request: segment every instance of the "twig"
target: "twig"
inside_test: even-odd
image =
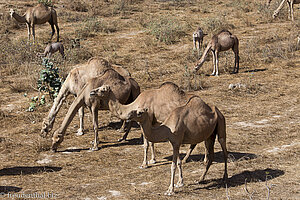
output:
[[[227,185],[227,183],[225,184],[226,188],[226,194],[227,200],[230,200],[229,191]]]
[[[247,179],[245,179],[245,188],[244,189],[245,191],[248,195],[250,200],[252,200],[252,197],[255,192],[254,190],[251,194],[249,191],[247,187]]]
[[[266,179],[265,184],[266,187],[268,192],[267,195],[267,200],[269,200],[270,196],[270,194],[272,186],[275,186],[275,184],[269,184],[268,186],[268,182],[266,181],[268,181],[268,177],[272,178],[272,176],[270,175],[266,175]]]

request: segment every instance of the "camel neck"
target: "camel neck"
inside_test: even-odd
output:
[[[23,16],[21,16],[14,12],[12,16],[13,16],[16,20],[17,21],[21,23],[25,23],[26,21],[25,15]]]
[[[126,116],[127,117],[124,111],[125,108],[126,110],[126,105],[122,105],[119,101],[112,92],[108,101],[109,110],[112,112],[113,116],[114,115],[121,119],[126,120]]]

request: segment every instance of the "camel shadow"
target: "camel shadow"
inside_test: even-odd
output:
[[[250,182],[265,182],[267,178],[268,181],[283,175],[285,171],[277,169],[265,168],[267,169],[259,169],[252,171],[250,171],[246,170],[227,179],[227,186],[228,188],[243,185],[245,184],[245,181]],[[206,189],[222,188],[226,188],[226,186],[222,178],[218,178],[220,179],[216,179],[206,180],[196,184],[209,184],[205,186],[196,188],[195,190]],[[190,185],[196,185],[192,184]]]
[[[122,122],[120,121],[116,122],[118,121],[113,121],[115,122],[110,122],[108,125],[102,126],[98,128],[99,131],[106,130],[106,129],[119,130],[122,126]],[[132,127],[130,128],[140,128],[140,127],[137,122],[133,121],[132,122]],[[126,127],[128,127],[128,123],[126,123]]]
[[[12,186],[0,186],[0,200],[2,196],[3,197],[4,194],[12,193],[16,193],[21,191],[22,189],[23,188]]]
[[[125,141],[119,142],[112,144],[106,144],[109,143],[113,143],[111,142],[100,142],[99,149],[95,151],[101,151],[101,149],[112,147],[118,147],[130,145],[139,145],[143,143],[140,138],[134,138]],[[72,153],[84,151],[90,151],[90,148],[74,148],[70,149],[60,150],[56,151],[59,153]]]
[[[228,152],[228,162],[235,162],[245,160],[249,160],[257,158],[257,155],[250,153],[232,152]],[[193,154],[195,155],[190,155],[186,162],[196,162],[203,161],[204,159],[204,154]],[[214,158],[214,162],[220,163],[224,163],[224,160],[222,151],[218,151],[220,152],[216,152]],[[166,159],[169,161],[173,160],[172,159],[172,156],[168,156],[163,158]],[[180,154],[180,158],[183,159],[186,154]]]
[[[22,175],[28,175],[40,173],[45,172],[56,172],[61,170],[62,169],[61,167],[45,166],[35,166],[31,167],[25,166],[20,166],[18,167],[4,168],[0,170],[0,176],[5,176]]]
[[[263,69],[259,69],[247,70],[241,73],[245,73],[258,72],[265,71],[268,69],[266,68],[261,68]]]

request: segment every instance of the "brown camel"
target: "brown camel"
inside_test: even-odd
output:
[[[92,97],[90,97],[90,92],[94,89],[106,84],[112,85],[112,90],[118,100],[124,104],[132,102],[140,93],[140,89],[137,83],[132,78],[128,77],[122,77],[119,73],[112,69],[106,69],[102,75],[89,79],[86,84],[83,88],[70,107],[63,121],[61,126],[54,132],[52,139],[52,150],[55,151],[57,150],[58,146],[63,140],[64,135],[67,128],[69,124],[70,124],[76,113],[82,106],[86,105],[90,110],[92,114],[93,118],[93,122],[95,137],[93,145],[92,150],[98,150],[98,110],[108,110],[108,102],[103,101]]]
[[[214,35],[205,50],[202,56],[197,63],[195,67],[195,73],[201,67],[206,60],[206,58],[210,50],[211,50],[213,57],[213,61],[214,69],[212,74],[210,75],[214,75],[218,76],[219,72],[218,71],[218,60],[219,52],[226,51],[230,49],[232,49],[235,55],[235,62],[234,69],[232,73],[238,73],[239,67],[239,43],[238,38],[234,35],[233,35],[227,30],[223,30],[218,33],[218,34]]]
[[[43,120],[41,132],[41,137],[46,137],[48,133],[52,130],[56,115],[57,115],[63,103],[69,94],[74,94],[72,95],[78,96],[81,90],[89,79],[97,76],[103,74],[105,70],[113,68],[115,70],[120,74],[125,77],[130,77],[130,73],[125,69],[119,66],[114,65],[110,65],[108,61],[102,58],[91,58],[87,63],[83,64],[77,65],[71,70],[66,79],[53,103],[52,107],[47,117]],[[79,108],[79,114],[80,124],[79,128],[76,135],[84,135],[84,107]],[[126,130],[129,131],[129,129]]]
[[[151,120],[147,108],[132,110],[128,115],[127,119],[135,120],[140,123],[146,138],[150,141],[155,143],[168,141],[172,144],[173,150],[173,158],[171,168],[171,182],[169,188],[165,194],[166,195],[172,195],[174,192],[174,180],[176,165],[177,165],[179,172],[179,180],[175,187],[179,187],[183,186],[183,178],[182,174],[181,161],[179,158],[179,149],[182,144],[196,144],[205,141],[206,150],[208,150],[206,168],[199,181],[203,181],[208,170],[214,159],[214,146],[216,135],[218,135],[218,140],[222,148],[224,157],[224,162],[225,166],[223,179],[226,181],[228,176],[227,173],[227,159],[228,153],[226,147],[226,131],[225,118],[216,106],[211,107],[209,106],[197,96],[193,96],[186,104],[173,110],[162,124],[158,127],[152,127]]]
[[[275,18],[279,15],[278,14],[283,7],[286,1],[287,5],[288,3],[289,9],[289,13],[288,18],[292,20],[293,22],[294,20],[294,13],[293,15],[294,11],[294,4],[300,4],[300,0],[282,0],[282,1],[279,6],[274,12],[272,16],[274,18]],[[268,5],[269,5],[272,0],[268,0]]]
[[[51,43],[47,45],[44,51],[44,53],[38,53],[39,56],[41,56],[49,58],[56,52],[59,52],[62,56],[63,60],[64,59],[66,58],[64,52],[64,47],[62,43],[60,42],[54,42],[56,43]]]
[[[104,85],[91,91],[91,96],[96,97],[101,100],[107,102],[110,110],[113,114],[121,119],[125,120],[128,115],[128,113],[135,109],[142,108],[149,108],[148,113],[150,117],[151,124],[154,126],[159,126],[168,116],[171,111],[176,108],[186,103],[193,94],[187,94],[183,91],[175,84],[170,82],[166,82],[157,89],[152,89],[144,91],[137,97],[135,101],[130,104],[126,105],[122,105],[118,100],[113,91],[109,85]],[[147,153],[149,144],[147,138],[144,138],[144,159],[141,168],[145,168],[148,166],[147,159]],[[189,156],[194,148],[195,148],[196,144],[192,144],[184,159],[185,162]],[[150,163],[155,163],[154,147],[152,142],[151,147],[152,157]]]
[[[52,32],[50,40],[51,40],[55,32],[54,26],[56,27],[57,35],[57,43],[59,40],[59,29],[57,21],[57,15],[55,10],[51,7],[50,8],[41,3],[35,6],[36,7],[28,8],[27,10],[23,16],[18,15],[13,9],[10,9],[10,13],[11,17],[15,18],[18,22],[22,23],[26,23],[28,31],[28,40],[30,40],[31,30],[32,28],[33,41],[35,41],[35,24],[43,24],[48,22],[51,26]]]

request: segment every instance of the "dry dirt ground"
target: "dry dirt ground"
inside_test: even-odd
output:
[[[229,176],[227,192],[221,181],[224,165],[219,143],[215,145],[215,160],[208,173],[204,183],[196,183],[204,169],[203,160],[204,147],[202,143],[198,145],[188,163],[184,164],[183,171],[185,186],[181,188],[175,188],[175,196],[163,196],[170,182],[171,145],[167,143],[156,144],[157,163],[146,169],[139,169],[143,156],[143,146],[139,143],[140,131],[139,127],[134,127],[129,135],[128,141],[117,143],[122,134],[116,130],[120,125],[119,120],[106,111],[101,111],[99,115],[100,127],[101,149],[94,152],[89,151],[93,134],[91,119],[88,113],[85,117],[87,134],[80,136],[74,136],[78,126],[78,118],[74,119],[67,131],[67,134],[57,153],[49,152],[50,139],[44,139],[39,136],[42,120],[47,114],[51,106],[51,102],[39,107],[33,112],[27,112],[30,97],[37,95],[35,82],[41,67],[41,61],[26,43],[27,33],[25,24],[17,24],[9,18],[7,11],[12,7],[22,14],[28,6],[38,3],[35,1],[28,1],[0,0],[1,28],[0,89],[0,199],[9,199],[18,194],[49,193],[54,195],[52,199],[236,199],[272,199],[300,199],[300,139],[299,135],[300,109],[300,52],[295,40],[300,28],[300,14],[299,5],[295,5],[295,23],[290,22],[287,18],[286,7],[281,12],[279,18],[271,20],[272,11],[268,10],[261,0],[248,0],[208,1],[204,0],[172,1],[137,0],[127,1],[122,0],[105,2],[101,1],[59,0],[55,5],[58,14],[61,38],[66,47],[67,61],[62,61],[59,54],[53,57],[54,64],[61,68],[63,77],[76,63],[84,63],[92,56],[101,56],[113,63],[120,64],[130,71],[143,90],[157,87],[165,81],[172,81],[184,89],[193,90],[207,102],[217,105],[226,117],[228,141],[227,146],[230,153],[228,169]],[[191,34],[197,26],[201,26],[207,34],[203,43],[208,44],[208,39],[221,28],[227,28],[240,39],[240,74],[230,74],[233,63],[233,52],[220,53],[220,77],[204,76],[212,72],[212,60],[207,61],[195,76],[188,73],[197,59],[197,54],[193,50]],[[172,20],[168,27],[173,30],[178,25],[182,32],[171,32],[176,38],[170,43],[157,40],[149,31],[164,32],[158,28],[153,28],[153,24],[164,19]],[[50,28],[48,24],[37,26],[38,51],[42,51],[49,36]],[[54,129],[57,129],[74,97],[70,97],[61,110],[56,121]],[[80,38],[81,48],[71,48],[71,39]],[[246,86],[232,90],[228,89],[229,84],[238,84]],[[270,8],[274,10],[280,1],[273,1]],[[183,157],[188,147],[183,146],[181,152]]]

